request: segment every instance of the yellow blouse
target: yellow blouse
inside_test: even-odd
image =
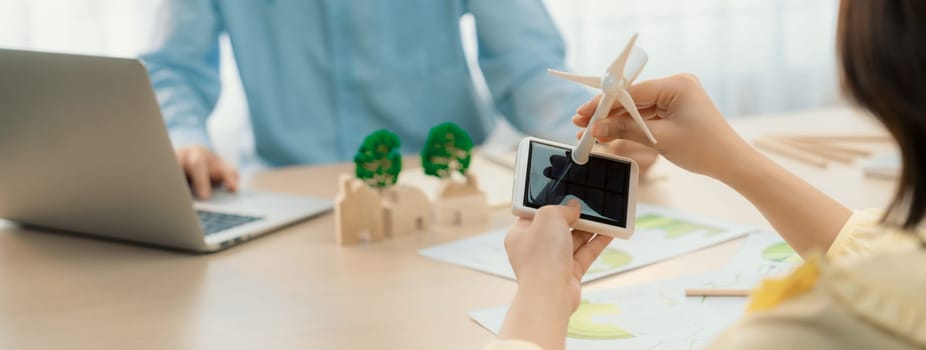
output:
[[[785,279],[763,283],[755,292],[748,311],[742,319],[720,335],[707,349],[891,349],[926,349],[926,249],[919,249],[921,240],[916,234],[882,227],[878,223],[882,213],[878,210],[865,210],[854,213],[845,225],[826,254],[826,259],[809,259],[807,263]],[[529,350],[540,349],[536,345],[520,341],[495,341],[485,348],[491,350]]]

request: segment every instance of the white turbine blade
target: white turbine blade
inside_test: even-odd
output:
[[[626,89],[620,91],[617,95],[617,99],[630,114],[643,131],[651,143],[656,144],[657,142],[655,138],[647,126],[645,122],[639,112],[631,96]]]
[[[616,79],[623,76],[624,68],[626,64],[628,58],[638,36],[638,34],[634,34],[621,53],[615,60],[608,68],[607,71],[610,75]]]
[[[548,69],[548,73],[554,76],[568,80],[572,81],[598,89],[602,88],[601,87],[601,78],[592,76],[583,76],[574,74],[551,69]]]
[[[647,53],[641,48],[637,46],[634,46],[629,57],[624,70],[624,78],[628,87],[640,74],[647,63],[648,59]]]

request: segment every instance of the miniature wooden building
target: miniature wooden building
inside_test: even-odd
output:
[[[372,189],[363,182],[349,175],[342,175],[339,181],[339,191],[335,200],[335,210],[336,239],[339,244],[354,244],[362,242],[374,242],[383,241],[385,234],[383,223],[383,213],[380,194],[376,190]]]
[[[396,185],[384,191],[382,195],[383,223],[385,237],[389,238],[402,236],[417,232],[427,231],[431,226],[431,203],[425,195],[420,189],[411,186],[403,185]]]
[[[467,173],[465,182],[446,180],[438,191],[436,203],[434,205],[434,216],[436,224],[445,225],[470,226],[488,222],[489,211],[486,194],[479,189],[475,175]]]

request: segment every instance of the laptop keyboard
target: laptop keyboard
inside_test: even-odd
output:
[[[210,235],[215,233],[263,219],[258,217],[206,211],[197,209],[196,212],[198,216],[206,235]]]

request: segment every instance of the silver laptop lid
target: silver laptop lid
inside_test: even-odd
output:
[[[0,217],[28,224],[94,235],[193,250],[202,250],[204,240],[183,174],[177,163],[145,69],[138,60],[0,50],[0,189]]]

